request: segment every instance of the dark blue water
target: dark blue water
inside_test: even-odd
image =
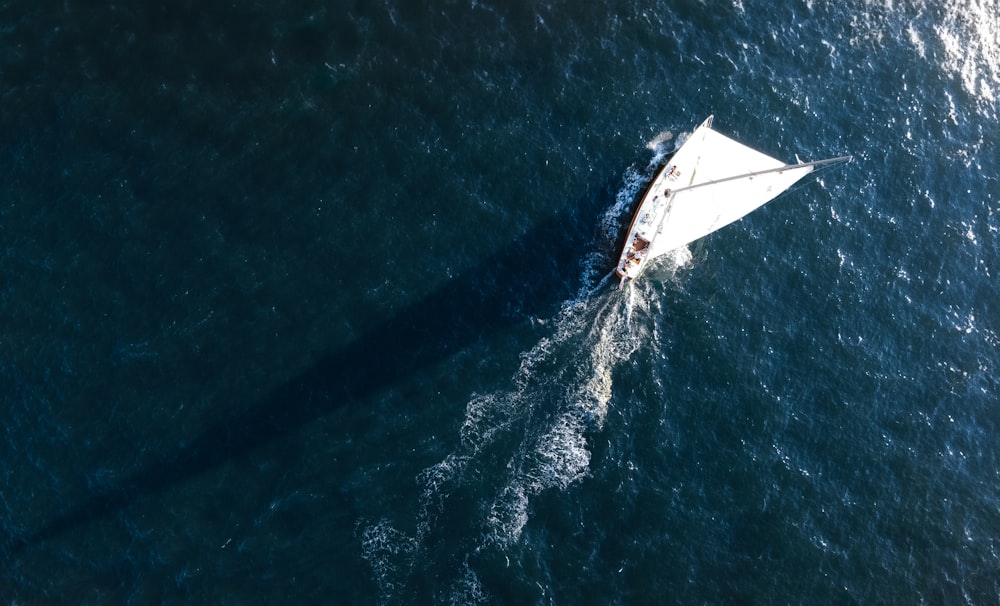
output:
[[[999,10],[996,0],[706,3],[348,2],[105,4],[70,0],[62,3],[7,2],[0,7],[0,369],[3,410],[0,450],[0,597],[4,603],[142,604],[407,603],[575,604],[819,603],[994,604],[1000,599],[1000,312]],[[853,153],[855,162],[819,173],[763,209],[666,260],[625,291],[606,280],[637,194],[680,139],[711,113],[719,130],[790,162]]]

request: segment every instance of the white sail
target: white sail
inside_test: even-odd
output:
[[[629,229],[616,271],[623,281],[636,278],[652,259],[670,252],[711,233],[741,218],[779,195],[818,166],[851,160],[849,156],[789,165],[716,132],[710,127],[713,119],[709,117],[682,145],[656,177],[640,203]]]
[[[650,258],[665,254],[711,233],[741,218],[776,197],[813,170],[813,165],[800,166],[789,165],[735,141],[705,126],[696,130],[671,161],[672,166],[687,167],[689,172],[670,185],[671,195],[664,216],[651,247]],[[787,170],[774,170],[787,165]]]

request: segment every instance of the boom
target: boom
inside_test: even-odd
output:
[[[784,165],[780,167],[758,171],[755,171],[729,177],[704,182],[684,187],[673,189],[671,193],[676,193],[702,187],[745,178],[750,178],[761,175],[771,173],[779,173],[789,170],[832,164],[842,162],[852,162],[853,156],[847,155],[828,159],[790,165]]]

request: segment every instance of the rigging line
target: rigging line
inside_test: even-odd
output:
[[[706,186],[746,178],[751,178],[760,175],[804,168],[809,168],[842,162],[848,162],[853,160],[853,156],[842,156],[838,157],[810,162],[791,165],[783,165],[779,167],[760,171],[751,172],[733,176],[704,182],[675,189],[670,192],[673,194]]]
[[[797,181],[790,187],[781,194],[783,195],[797,191],[802,188],[809,186],[816,179],[812,179],[804,181],[802,180]],[[817,176],[824,170],[831,168],[834,164],[830,164],[821,167],[820,170],[816,170],[811,173]],[[852,156],[847,156],[848,160],[846,161],[851,161]]]

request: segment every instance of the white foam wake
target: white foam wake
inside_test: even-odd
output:
[[[513,380],[514,390],[486,398],[474,399],[468,406],[465,441],[478,450],[487,447],[499,427],[515,427],[521,441],[509,456],[501,482],[488,509],[483,544],[504,546],[518,539],[528,519],[531,498],[549,488],[563,489],[586,475],[590,459],[586,433],[603,427],[612,393],[612,374],[615,367],[630,356],[639,346],[639,340],[628,330],[623,298],[616,293],[607,293],[590,301],[571,304],[564,308],[556,323],[556,331],[522,356],[522,363]],[[481,422],[488,417],[494,418],[492,423]],[[491,411],[483,415],[483,405]]]
[[[386,596],[394,595],[408,583],[416,563],[434,556],[428,553],[430,538],[456,526],[476,537],[463,558],[484,549],[502,549],[518,539],[529,520],[532,499],[545,490],[564,489],[587,475],[591,455],[586,435],[603,427],[613,390],[613,370],[639,347],[641,338],[627,326],[626,299],[622,293],[606,288],[586,299],[567,302],[551,324],[555,329],[524,353],[507,390],[475,396],[467,404],[457,449],[418,476],[422,490],[416,537],[399,531],[384,519],[359,529],[364,556],[370,562]],[[472,569],[454,580],[454,591],[466,597],[482,594]],[[449,500],[474,499],[472,513],[457,521],[448,517]],[[450,559],[464,556],[449,554]]]
[[[472,397],[467,404],[456,448],[441,461],[423,470],[416,479],[422,490],[414,537],[400,531],[383,519],[358,529],[364,556],[371,564],[387,599],[396,595],[419,574],[425,574],[428,567],[452,576],[452,596],[439,601],[474,602],[486,598],[470,559],[485,551],[499,553],[519,539],[530,518],[533,499],[546,490],[563,490],[587,476],[591,457],[587,435],[603,428],[614,389],[614,370],[639,348],[645,331],[629,325],[636,309],[648,309],[637,290],[616,291],[605,283],[607,258],[596,253],[583,259],[583,286],[575,298],[565,302],[556,316],[544,323],[553,330],[520,355],[520,363],[507,388]],[[618,232],[615,223],[634,198],[643,176],[630,170],[612,208],[606,213],[602,224],[609,235]],[[454,536],[471,537],[456,546]]]

